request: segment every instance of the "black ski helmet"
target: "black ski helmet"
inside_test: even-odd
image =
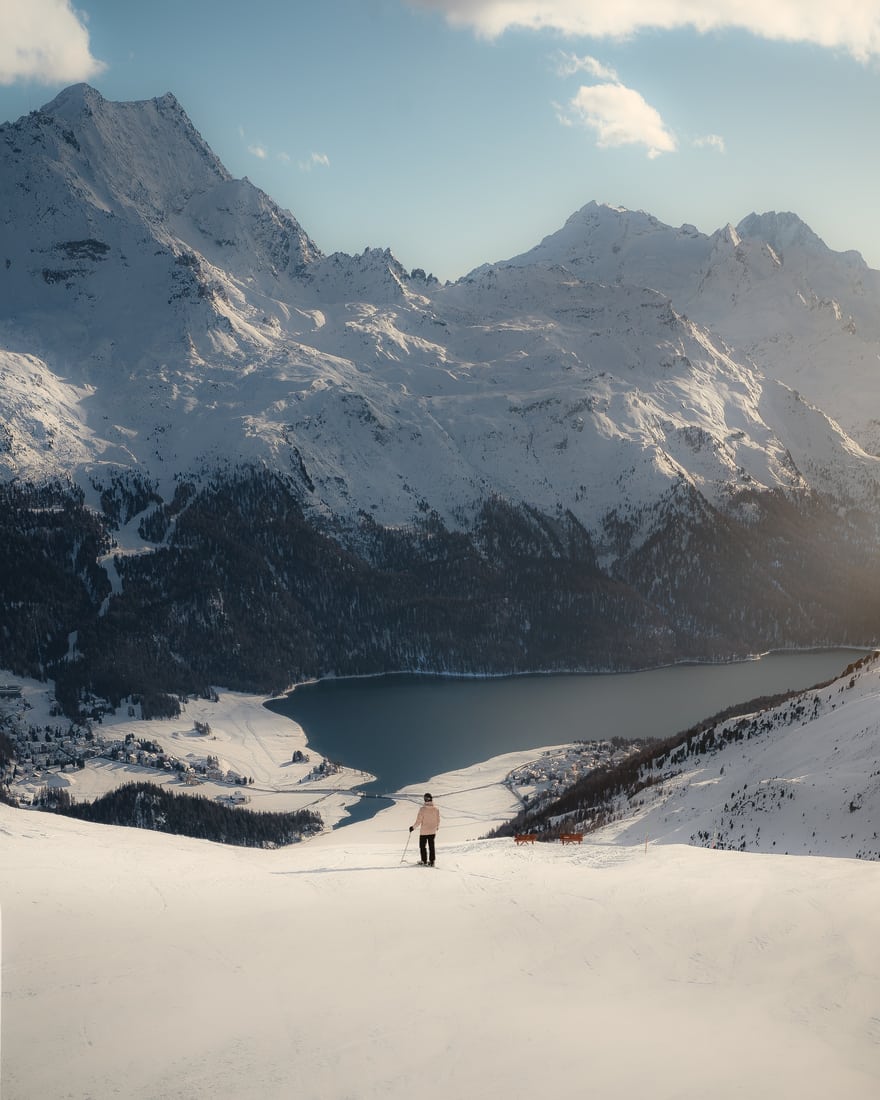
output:
[[[429,793],[425,793],[424,796],[424,801],[427,802],[432,802],[432,795]]]

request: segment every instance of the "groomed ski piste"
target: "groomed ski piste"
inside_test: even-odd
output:
[[[0,903],[2,907],[2,1097],[7,1100],[307,1098],[317,1100],[579,1097],[673,1100],[764,1098],[875,1100],[880,1093],[880,862],[880,667],[875,659],[856,674],[804,697],[804,715],[784,705],[763,732],[682,764],[670,781],[644,791],[610,824],[575,845],[515,845],[512,839],[479,839],[517,808],[503,777],[529,754],[517,753],[419,783],[377,816],[282,849],[253,851],[146,831],[100,826],[0,804]],[[272,748],[278,720],[251,698],[222,693],[209,714],[227,753],[237,741],[287,760],[298,742],[296,726]],[[442,815],[435,871],[415,869],[418,846],[408,833],[424,790],[431,790]],[[343,811],[344,797],[327,795],[321,808],[328,823]]]

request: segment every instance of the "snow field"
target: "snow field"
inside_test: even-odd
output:
[[[880,960],[876,949],[877,865],[851,860],[754,855],[670,845],[619,845],[599,832],[577,849],[546,844],[519,848],[510,840],[460,842],[438,834],[438,868],[431,872],[400,862],[414,807],[396,806],[372,820],[274,853],[233,849],[184,838],[97,826],[0,806],[3,850],[3,1096],[8,1100],[45,1096],[73,1098],[347,1098],[580,1096],[727,1097],[789,1096],[804,1100],[835,1094],[873,1100],[880,1085]]]
[[[653,1100],[761,1100],[765,1098],[875,1100],[880,1093],[880,956],[876,942],[880,864],[852,857],[870,842],[878,807],[877,713],[880,673],[876,659],[831,685],[803,695],[762,716],[765,732],[681,765],[681,775],[619,807],[620,818],[575,846],[478,839],[517,808],[504,778],[538,751],[510,754],[412,785],[375,818],[275,851],[240,849],[156,833],[106,827],[0,805],[0,900],[2,920],[2,1097],[9,1100],[47,1096],[76,1100],[281,1100],[292,1096],[331,1100],[557,1097],[649,1097]],[[271,787],[303,738],[294,723],[282,723],[253,697],[223,692],[217,702],[191,701],[179,722],[137,723],[138,733],[162,741],[208,720],[225,760]],[[409,829],[425,789],[431,790],[442,813],[436,870],[422,871]],[[746,852],[690,846],[691,833],[709,833],[733,817],[728,842],[748,836]],[[782,844],[809,837],[814,825],[829,855],[776,855]],[[45,685],[24,684],[33,722],[41,718]],[[317,806],[331,821],[343,815],[345,794]],[[86,783],[91,768],[57,777]],[[759,830],[764,853],[750,850]]]

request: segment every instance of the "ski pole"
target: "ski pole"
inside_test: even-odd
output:
[[[411,838],[412,834],[412,830],[408,834],[406,843],[403,854],[401,858],[401,864],[404,862],[409,842]]]

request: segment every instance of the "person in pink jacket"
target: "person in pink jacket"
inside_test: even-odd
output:
[[[435,866],[435,835],[439,828],[440,816],[439,810],[433,803],[432,795],[425,792],[423,805],[419,809],[416,820],[410,827],[410,833],[418,826],[420,830],[419,842],[421,861],[423,865]]]

